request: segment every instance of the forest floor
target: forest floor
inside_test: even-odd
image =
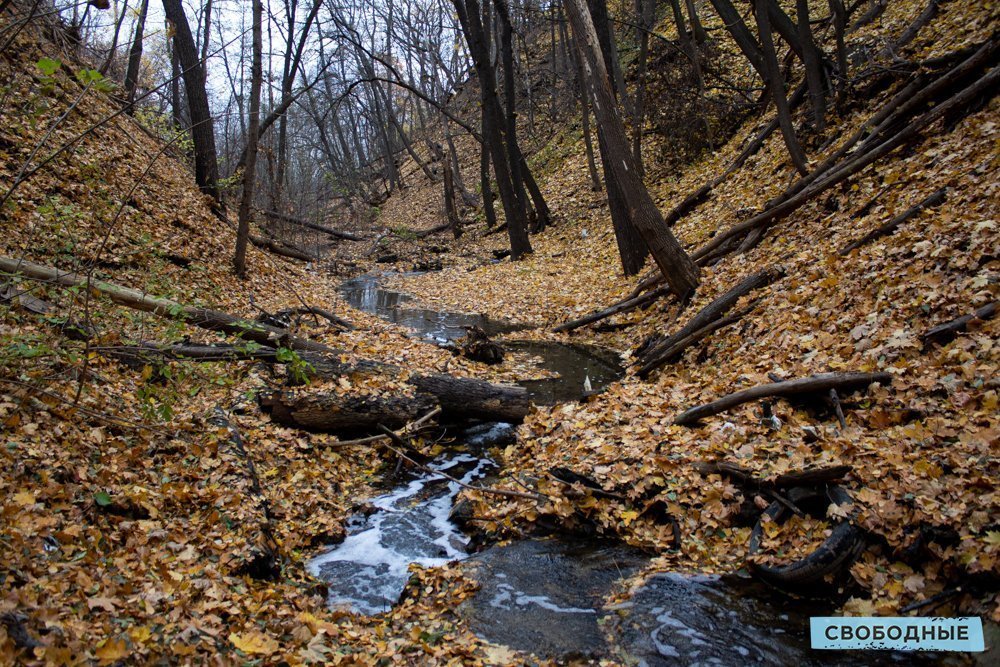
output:
[[[439,235],[419,242],[402,233],[383,243],[400,261],[376,265],[368,244],[339,245],[328,264],[307,267],[254,250],[248,281],[238,281],[228,269],[235,232],[213,215],[184,168],[125,116],[105,124],[16,190],[0,215],[0,253],[65,269],[248,318],[305,302],[329,308],[358,326],[344,333],[305,320],[296,331],[343,350],[343,359],[374,358],[416,368],[511,382],[526,373],[518,361],[487,368],[407,337],[405,330],[344,305],[336,289],[344,275],[388,268],[387,281],[437,309],[483,313],[535,326],[516,336],[588,341],[619,350],[625,362],[648,335],[674,331],[693,313],[750,273],[779,265],[785,276],[762,292],[755,310],[643,381],[632,373],[588,401],[535,410],[520,428],[518,444],[496,454],[504,466],[497,485],[514,491],[533,484],[546,502],[492,498],[466,491],[490,540],[533,532],[540,517],[556,517],[567,530],[583,527],[659,554],[648,571],[728,572],[746,566],[750,528],[737,521],[745,494],[726,478],[699,473],[700,462],[733,461],[765,479],[812,466],[848,465],[856,522],[875,537],[850,571],[856,586],[844,612],[889,615],[970,582],[938,609],[1000,619],[1000,497],[1000,440],[998,319],[984,321],[946,345],[923,346],[921,333],[998,298],[999,103],[995,98],[985,108],[868,170],[782,222],[753,250],[704,269],[698,294],[682,313],[672,297],[614,320],[616,330],[553,334],[551,327],[624,298],[636,284],[622,276],[602,196],[590,190],[579,136],[566,129],[533,158],[557,222],[532,240],[536,252],[518,263],[489,261],[506,240],[475,223],[457,242]],[[6,286],[47,301],[50,312],[33,314],[10,298],[0,308],[0,413],[5,435],[0,452],[0,661],[57,664],[137,662],[400,663],[504,664],[531,659],[478,639],[453,609],[475,586],[456,568],[415,569],[410,596],[385,616],[364,617],[327,609],[322,587],[304,571],[304,562],[339,536],[358,499],[375,495],[387,457],[373,447],[339,447],[337,438],[277,426],[253,402],[262,387],[282,385],[284,371],[255,362],[126,366],[100,352],[134,341],[223,340],[185,324],[127,311],[84,291],[21,281]],[[44,156],[115,111],[113,104],[76,83],[71,70],[45,74],[33,65],[48,54],[26,33],[16,58],[5,52],[5,67],[21,70],[0,111],[0,177],[6,191],[37,144]],[[760,383],[829,371],[888,371],[893,382],[845,399],[845,428],[832,415],[776,401],[777,428],[763,423],[752,403],[688,428],[672,422],[685,409]],[[674,230],[686,247],[694,248],[782,189],[794,177],[778,134]],[[912,58],[936,56],[985,39],[997,22],[991,2],[945,3],[940,16],[910,47]],[[758,128],[751,120],[727,145],[672,176],[651,168],[651,190],[663,211],[724,169]],[[414,185],[382,206],[376,228],[421,229],[440,224],[440,190],[408,174]],[[837,250],[945,185],[948,199],[888,235],[842,257]],[[384,395],[400,391],[400,383],[346,379],[316,388]],[[872,110],[862,106],[809,141],[814,154],[827,139],[850,133]],[[547,473],[559,465],[598,482],[613,498],[557,483]],[[920,9],[916,3],[891,3],[878,30],[899,32]],[[807,548],[830,527],[818,520],[785,537],[788,553]],[[272,580],[253,576],[256,556],[269,547],[271,531],[282,568]],[[65,320],[86,321],[98,334],[87,344],[59,333]],[[244,453],[212,419],[220,407],[243,437]],[[431,256],[442,259],[442,271],[400,275]],[[76,110],[45,139],[46,130],[78,97]],[[463,168],[475,174],[474,158],[465,151]]]

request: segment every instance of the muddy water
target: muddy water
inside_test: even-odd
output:
[[[428,464],[433,471],[414,474],[386,494],[370,499],[348,525],[346,539],[309,562],[309,570],[328,584],[330,605],[369,615],[386,612],[397,602],[407,582],[410,563],[431,567],[458,560],[481,585],[477,593],[457,610],[483,639],[559,661],[593,663],[605,660],[628,665],[889,665],[938,664],[939,656],[890,653],[815,652],[808,648],[808,617],[834,613],[834,604],[793,601],[744,578],[669,573],[654,575],[633,591],[623,591],[626,581],[649,564],[650,555],[621,545],[566,539],[526,540],[469,554],[469,539],[448,518],[461,486],[437,471],[470,484],[496,469],[488,448],[514,443],[516,430],[509,424],[475,424],[456,436],[459,447]],[[364,277],[344,284],[343,293],[352,305],[413,329],[415,336],[438,342],[461,338],[465,326],[476,325],[493,334],[519,330],[515,323],[498,323],[481,316],[434,312],[409,307],[407,295],[380,289],[375,278]],[[550,343],[531,348],[561,378],[529,387],[539,403],[579,399],[585,377],[595,389],[621,375],[612,352]],[[965,664],[958,656],[947,664]]]

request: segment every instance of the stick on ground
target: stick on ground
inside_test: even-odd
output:
[[[890,373],[882,372],[874,373],[851,372],[847,373],[825,373],[792,380],[761,385],[727,395],[710,403],[688,409],[675,418],[674,423],[680,425],[691,425],[706,417],[718,414],[745,403],[772,396],[780,396],[785,397],[797,395],[828,392],[832,389],[853,389],[865,387],[873,383],[890,384],[892,377]]]

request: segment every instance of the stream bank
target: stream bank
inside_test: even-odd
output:
[[[815,653],[808,648],[808,617],[833,614],[835,603],[793,601],[745,577],[668,573],[654,574],[633,590],[627,590],[630,580],[651,565],[652,555],[624,545],[564,536],[522,540],[473,553],[472,541],[449,518],[461,487],[483,479],[498,467],[489,450],[516,443],[516,427],[501,423],[479,423],[452,434],[454,444],[427,465],[427,471],[409,474],[398,486],[363,503],[348,524],[346,538],[309,562],[309,571],[327,583],[329,605],[367,615],[386,613],[399,599],[410,579],[409,564],[432,568],[456,561],[480,589],[456,609],[477,635],[491,642],[559,661],[609,659],[626,664],[656,665],[817,664],[938,664],[939,655]],[[344,283],[342,294],[351,305],[412,329],[414,337],[438,344],[459,339],[470,325],[496,335],[524,330],[517,323],[492,321],[485,316],[440,312],[413,307],[407,295],[380,288],[377,277],[363,276]],[[541,405],[581,399],[585,382],[597,390],[623,374],[612,351],[555,342],[503,341],[503,346],[526,345],[544,368],[560,377],[534,381],[533,400]]]

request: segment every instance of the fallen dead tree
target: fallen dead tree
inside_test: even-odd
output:
[[[341,351],[313,340],[295,335],[288,330],[239,318],[220,311],[183,305],[173,300],[150,296],[136,290],[98,280],[91,280],[86,276],[12,258],[0,257],[0,273],[71,287],[86,287],[120,305],[205,329],[231,334],[271,349],[284,347],[297,351],[299,358],[307,364],[306,374],[315,377],[334,377],[359,374],[363,375],[382,374],[396,378],[402,377],[420,393],[433,395],[447,416],[459,418],[476,418],[497,421],[519,422],[530,412],[531,404],[527,391],[522,387],[493,384],[482,380],[439,374],[414,374],[393,365],[364,360],[348,363],[340,360]],[[257,350],[257,354],[270,355],[272,350]],[[294,414],[294,406],[289,404],[289,414]],[[208,352],[216,356],[217,350]]]
[[[958,336],[958,334],[966,330],[970,324],[976,321],[983,321],[991,319],[996,315],[1000,302],[996,300],[981,307],[972,313],[954,319],[950,321],[932,328],[921,335],[925,350],[929,348],[935,343],[942,345],[946,344]]]
[[[799,471],[782,474],[773,479],[760,478],[751,470],[738,464],[726,461],[715,462],[703,462],[695,464],[696,469],[703,475],[718,474],[734,481],[752,490],[769,488],[778,489],[807,486],[816,486],[828,484],[839,481],[854,471],[850,465],[842,465],[806,468]]]
[[[131,365],[142,365],[161,362],[165,360],[187,360],[203,362],[236,361],[256,360],[270,362],[278,361],[278,352],[276,348],[258,345],[250,346],[243,345],[188,343],[166,344],[144,342],[136,345],[106,346],[95,346],[90,349],[99,354],[120,360]]]
[[[342,432],[349,431],[373,431],[381,424],[391,428],[399,428],[417,419],[420,415],[435,409],[437,401],[434,396],[418,392],[412,396],[388,395],[362,395],[350,393],[322,392],[324,393],[279,391],[262,395],[259,400],[261,407],[270,414],[273,420],[281,424],[314,431]]]
[[[87,276],[9,257],[0,257],[0,272],[29,279],[70,287],[82,287],[106,297],[114,303],[169,319],[181,321],[200,328],[234,335],[267,346],[286,347],[301,351],[332,354],[339,353],[335,349],[312,340],[294,335],[287,330],[239,318],[217,310],[183,305],[173,300],[148,295],[138,290],[94,279]]]
[[[914,118],[917,109],[939,98],[930,93],[917,93],[914,97],[918,102],[896,101],[893,109],[851,156],[842,148],[835,152],[836,157],[845,156],[844,160],[827,159],[811,173],[798,181],[765,210],[719,234],[692,255],[700,264],[708,260],[719,247],[735,238],[749,237],[738,246],[744,251],[757,244],[768,227],[783,219],[832,187],[841,183],[900,147],[918,138],[921,133],[932,124],[955,113],[967,113],[977,99],[994,95],[1000,82],[1000,67],[994,65],[983,75],[951,96],[947,96],[955,79],[962,80],[973,70],[993,58],[997,48],[997,39],[991,39],[967,61],[941,76],[929,89],[943,99],[929,110]]]
[[[646,306],[654,302],[662,296],[671,293],[667,286],[660,286],[645,293],[627,298],[605,309],[592,313],[580,318],[562,324],[554,328],[553,332],[567,332],[607,318],[617,314],[624,313]]]
[[[273,238],[264,237],[252,234],[250,234],[249,239],[254,246],[284,257],[307,262],[313,262],[318,261],[319,257],[293,244]]]
[[[941,188],[908,209],[859,239],[844,246],[838,253],[843,256],[848,254],[852,251],[880,238],[893,234],[896,229],[925,209],[938,206],[945,201],[947,188]]]
[[[784,275],[783,268],[772,267],[748,276],[732,288],[711,302],[690,319],[681,329],[669,336],[661,339],[648,341],[638,362],[638,373],[640,377],[646,377],[654,370],[680,356],[685,350],[721,327],[735,322],[738,318],[723,319],[727,312],[745,295],[771,284]],[[740,312],[741,317],[746,312]]]
[[[299,218],[290,216],[274,211],[262,211],[264,216],[270,219],[299,226],[326,234],[332,237],[344,240],[359,242],[366,240],[366,237],[334,229],[330,227]]]
[[[832,389],[839,390],[849,390],[867,387],[873,383],[889,384],[892,378],[891,374],[886,372],[867,373],[863,372],[848,372],[844,373],[825,373],[797,379],[761,385],[727,395],[710,403],[690,408],[676,417],[674,423],[680,425],[692,425],[704,418],[718,414],[745,403],[773,396],[787,397],[828,392]]]

